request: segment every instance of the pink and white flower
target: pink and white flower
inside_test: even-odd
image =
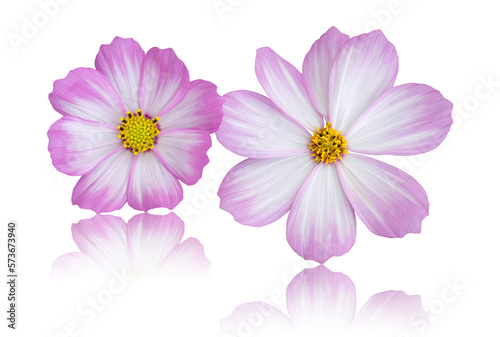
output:
[[[205,257],[203,245],[196,238],[188,238],[181,242],[184,235],[184,223],[176,214],[172,213],[162,216],[143,213],[135,216],[126,223],[119,217],[111,215],[96,215],[90,219],[82,220],[72,226],[73,240],[81,251],[66,254],[57,258],[53,264],[52,275],[58,277],[64,277],[78,279],[99,279],[109,277],[113,275],[122,275],[129,278],[162,278],[175,276],[198,275],[204,275],[210,267],[210,261]]]
[[[411,296],[401,291],[387,291],[373,295],[357,312],[356,287],[349,277],[339,272],[332,272],[322,265],[312,269],[306,269],[297,275],[288,285],[286,293],[286,307],[288,315],[279,309],[265,302],[254,302],[243,304],[234,309],[233,313],[220,321],[221,329],[224,336],[242,336],[251,335],[257,337],[266,337],[285,336],[290,337],[319,336],[358,336],[367,337],[394,336],[405,335],[409,336],[417,333],[428,324],[429,316],[422,307],[421,298],[418,294]]]
[[[398,68],[398,58],[395,49],[380,30],[350,38],[332,27],[314,43],[304,60],[302,73],[268,47],[257,50],[256,65],[257,77],[269,98],[250,91],[237,91],[226,94],[223,109],[224,117],[216,137],[226,148],[248,159],[235,166],[224,179],[219,190],[221,208],[231,213],[238,222],[251,226],[264,226],[277,220],[290,211],[287,222],[287,239],[293,249],[304,258],[323,263],[333,256],[340,256],[349,251],[355,242],[356,230],[356,214],[374,234],[394,238],[421,232],[421,222],[428,214],[429,205],[425,191],[412,177],[398,169],[366,155],[415,155],[435,149],[444,139],[450,128],[452,104],[436,90],[424,84],[406,84],[394,86]]]
[[[211,146],[210,134],[218,129],[222,116],[222,98],[218,95],[214,84],[201,80],[190,81],[187,68],[171,49],[152,48],[146,54],[135,40],[116,37],[110,45],[102,45],[95,61],[95,68],[78,68],[70,71],[66,78],[55,81],[53,91],[48,97],[52,105],[63,117],[52,125],[48,131],[49,149],[55,169],[69,175],[82,176],[73,190],[72,202],[82,208],[91,209],[98,213],[120,209],[127,201],[133,209],[146,210],[158,207],[174,208],[182,199],[183,193],[180,181],[187,185],[192,185],[200,179],[204,167],[209,161],[206,152]]]

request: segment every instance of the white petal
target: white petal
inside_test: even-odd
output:
[[[350,250],[354,244],[356,236],[356,224],[354,212],[341,186],[336,168],[331,164],[326,165],[318,164],[308,177],[299,191],[291,207],[287,222],[287,239],[291,246],[299,255],[308,260],[314,260],[322,264],[333,256],[341,256]]]
[[[345,156],[343,161],[337,164],[340,180],[343,188],[357,215],[373,233],[386,237],[402,237],[409,233],[420,233],[422,220],[428,215],[429,206],[426,193],[416,180],[404,172],[390,165],[369,157],[352,153]]]
[[[128,111],[135,112],[140,108],[139,101],[139,92],[140,70],[145,53],[137,42],[132,39],[124,39],[116,36],[109,45],[102,45],[96,58],[95,63],[96,69],[107,77],[119,93]]]
[[[225,101],[223,106],[224,116],[219,130],[216,134],[219,141],[229,150],[241,156],[253,158],[268,158],[281,157],[309,152],[308,145],[311,140],[311,135],[298,123],[281,112],[270,99],[256,93],[248,91],[237,91],[228,93],[224,97]]]
[[[220,207],[233,215],[235,220],[245,225],[256,226],[263,226],[273,222],[288,212],[297,193],[308,175],[313,169],[315,164],[309,153],[290,157],[266,159],[248,159],[240,163],[231,169],[222,182],[218,193],[221,200]]]
[[[282,110],[304,126],[311,130],[323,125],[323,117],[316,110],[310,100],[303,83],[302,76],[298,70],[268,47],[257,50],[256,71],[257,77],[260,83],[273,102]]]
[[[109,80],[102,73],[90,68],[78,68],[69,72],[66,78],[54,81],[53,92],[49,94],[49,99],[54,109],[63,115],[68,115],[78,117],[87,120],[106,123],[115,127],[121,123],[119,118],[126,117],[126,108],[120,96]]]
[[[165,207],[172,209],[182,200],[183,194],[179,181],[162,165],[153,151],[149,150],[135,156],[131,170],[127,190],[127,199],[129,204],[132,208],[145,211],[159,207]]]
[[[352,38],[345,44],[336,56],[330,75],[329,92],[329,117],[333,127],[338,130],[347,131],[357,118],[369,108],[384,92],[392,87],[395,81],[398,69],[398,60],[395,48],[385,37],[381,31],[374,31],[368,34],[363,34]]]
[[[118,138],[118,132],[116,128],[104,123],[84,120],[80,118],[71,116],[65,116],[52,125],[48,131],[49,143],[48,149],[51,154],[52,161],[57,170],[69,175],[84,175],[89,173],[108,155],[123,146],[122,140]]]
[[[90,173],[81,177],[73,190],[72,199],[73,204],[80,206],[82,208],[94,210],[97,213],[113,211],[119,209],[125,204],[126,198],[127,183],[133,158],[133,153],[126,149],[122,148],[105,159]]]
[[[453,121],[451,116],[452,104],[442,96],[439,92],[428,86],[419,84],[404,84],[390,89],[361,116],[348,131],[346,135],[349,150],[365,154],[386,155],[414,155],[429,151],[437,147],[445,138]]]
[[[189,74],[187,69],[183,62],[178,58],[172,49],[160,49],[155,47],[149,50],[146,54],[142,63],[139,93],[139,97],[141,108],[146,116],[153,118],[157,116],[161,116],[171,110],[180,103],[186,94],[189,87]]]
[[[322,113],[325,117],[328,117],[329,88],[330,74],[335,57],[343,45],[349,40],[349,36],[342,34],[336,27],[331,28],[316,41],[315,41],[310,50],[304,59],[302,76],[304,80],[304,84],[308,94],[317,110]]]
[[[160,161],[174,177],[189,185],[193,185],[201,178],[203,169],[208,164],[209,159],[206,153],[211,146],[211,138],[208,131],[197,129],[178,129],[176,130],[166,130],[161,132],[157,137],[156,143],[153,150]]]

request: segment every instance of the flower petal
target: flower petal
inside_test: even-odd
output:
[[[188,185],[193,185],[201,178],[203,169],[208,164],[209,159],[206,153],[211,146],[211,139],[210,134],[206,131],[198,129],[179,129],[177,130],[169,130],[163,131],[157,136],[156,143],[153,150],[160,161],[176,179],[178,179]]]
[[[79,68],[70,71],[66,78],[54,81],[53,92],[49,94],[49,99],[54,109],[63,115],[67,115],[79,117],[87,120],[101,122],[109,124],[115,127],[120,124],[120,117],[126,117],[126,108],[121,98],[109,80],[102,73],[90,68]]]
[[[51,155],[53,164],[57,170],[69,175],[83,175],[87,174],[100,163],[103,158],[122,146],[122,141],[117,137],[118,133],[116,129],[105,123],[84,120],[80,118],[71,116],[65,116],[52,125],[48,131],[49,143],[48,149]]]
[[[422,326],[414,322],[423,320],[428,322],[428,315],[423,309],[420,295],[410,296],[401,291],[388,291],[372,296],[360,310],[356,316],[350,331],[357,333],[356,336],[399,336],[403,330],[408,336],[417,335]]]
[[[310,98],[317,111],[321,112],[326,117],[328,117],[329,88],[330,74],[335,57],[343,45],[349,40],[349,36],[341,33],[337,28],[331,27],[328,31],[321,36],[312,46],[310,50],[304,59],[302,75],[305,87]]]
[[[346,134],[348,141],[349,150],[366,154],[383,155],[414,155],[430,151],[437,147],[445,138],[453,121],[451,115],[452,103],[447,100],[436,90],[428,86],[420,84],[404,84],[390,89],[365,112],[354,124]]]
[[[187,239],[175,247],[166,258],[160,267],[157,275],[164,276],[180,276],[203,275],[208,272],[211,263],[205,255],[203,246],[196,238],[187,238]]]
[[[335,166],[318,164],[308,177],[299,191],[291,207],[287,222],[287,240],[296,253],[308,260],[314,260],[319,263],[323,263],[333,256],[341,256],[350,250],[354,244],[356,236],[356,222],[354,212],[341,186]]]
[[[85,209],[91,209],[97,213],[113,211],[119,209],[125,204],[126,196],[127,182],[133,158],[133,153],[125,149],[120,149],[105,159],[90,173],[81,177],[73,190],[72,199],[73,204]]]
[[[232,314],[220,321],[220,325],[223,336],[242,336],[263,337],[294,336],[290,320],[284,313],[275,307],[263,302],[252,302],[243,304],[235,308]]]
[[[354,285],[350,279],[342,273],[332,272],[322,265],[312,269],[305,269],[292,280],[287,289],[287,306],[290,317],[295,329],[299,332],[307,333],[308,336],[323,336],[327,333],[332,336],[336,333],[346,331],[354,319],[356,308],[356,290]]]
[[[269,158],[286,156],[309,152],[308,145],[311,140],[311,135],[299,124],[284,114],[267,98],[259,94],[248,91],[235,91],[224,95],[225,102],[223,108],[224,116],[219,130],[216,134],[219,141],[229,150],[241,156],[255,158]]]
[[[310,100],[303,83],[302,76],[296,68],[278,55],[268,47],[258,49],[256,60],[256,74],[260,83],[270,98],[281,110],[289,115],[301,124],[311,130],[324,124],[322,116],[315,109]]]
[[[138,273],[146,275],[152,275],[162,263],[165,258],[180,242],[184,234],[184,224],[178,216],[173,213],[165,215],[154,215],[146,213],[142,213],[131,218],[128,223],[126,235],[130,254],[134,268]]]
[[[351,153],[351,154],[344,156],[344,160],[337,165],[340,179],[343,188],[357,215],[374,234],[391,238],[404,236],[409,233],[420,233],[422,220],[428,215],[429,206],[426,193],[416,180],[404,172],[392,166],[372,158]]]
[[[313,169],[315,164],[308,153],[300,155],[281,158],[265,159],[248,159],[233,167],[228,173],[221,184],[218,194],[221,200],[220,207],[233,215],[235,220],[245,225],[256,226],[263,226],[273,222],[288,212],[298,191],[308,175]]]
[[[158,122],[163,130],[170,129],[193,128],[198,128],[213,133],[218,129],[222,119],[222,108],[223,100],[217,92],[217,88],[213,83],[202,80],[195,80],[189,84],[189,89],[183,100],[174,108],[169,112],[163,115]]]
[[[97,279],[101,278],[106,275],[108,275],[102,267],[88,254],[79,252],[65,254],[59,257],[53,262],[51,273],[51,277],[74,280]]]
[[[347,42],[338,53],[334,61],[330,75],[329,90],[329,111],[330,121],[337,130],[348,130],[355,120],[371,106],[384,92],[392,87],[396,79],[398,68],[398,57],[395,49],[380,30],[354,37]]]
[[[179,182],[160,162],[154,152],[148,150],[135,156],[130,173],[127,190],[127,199],[130,206],[135,209],[145,211],[159,207],[165,207],[172,209],[182,200],[183,194],[182,188]]]
[[[121,273],[125,270],[130,271],[130,262],[127,245],[126,236],[126,224],[121,218],[110,215],[99,215],[99,214],[90,219],[82,220],[72,226],[73,240],[81,251],[89,256],[107,271]]]
[[[187,69],[183,62],[178,58],[172,49],[160,49],[155,47],[149,50],[146,54],[143,61],[141,69],[139,95],[140,104],[144,114],[150,117],[160,116],[172,110],[184,97],[189,87],[189,74]]]
[[[134,112],[140,108],[139,101],[139,86],[141,65],[145,54],[139,44],[134,39],[124,39],[116,36],[109,45],[102,45],[96,58],[95,63],[96,69],[107,77],[120,95],[128,111]]]

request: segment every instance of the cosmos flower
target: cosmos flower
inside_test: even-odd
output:
[[[297,275],[288,285],[286,293],[286,301],[287,315],[276,307],[264,302],[254,302],[243,304],[237,307],[231,315],[221,321],[221,329],[224,336],[253,336],[257,337],[300,336],[351,336],[373,337],[388,336],[410,336],[427,326],[429,317],[422,307],[420,296],[416,295],[410,296],[401,291],[387,291],[373,295],[357,313],[356,288],[350,278],[339,272],[332,272],[322,265],[312,269],[306,269]]]
[[[135,216],[126,223],[120,218],[112,215],[96,215],[90,219],[82,220],[72,226],[73,239],[81,252],[68,253],[58,258],[53,264],[52,275],[59,277],[98,279],[118,274],[131,278],[161,278],[180,275],[201,274],[206,273],[210,265],[210,261],[205,257],[203,245],[196,239],[188,238],[181,242],[184,235],[184,223],[176,214],[172,213],[163,216],[144,213]]]
[[[222,100],[212,83],[201,80],[190,81],[187,68],[171,49],[152,48],[146,54],[135,40],[116,37],[110,45],[102,45],[95,61],[95,68],[78,68],[70,71],[66,78],[55,81],[53,91],[49,96],[52,107],[64,116],[52,125],[48,131],[49,149],[54,167],[67,175],[82,176],[73,190],[72,202],[82,208],[91,209],[98,213],[120,209],[127,201],[132,208],[145,211],[157,207],[173,208],[182,200],[183,191],[179,181],[191,186],[200,179],[204,166],[209,162],[206,152],[211,146],[210,134],[218,129],[222,115]]]
[[[256,73],[259,81],[269,98],[250,91],[236,91],[225,94],[224,117],[216,137],[226,148],[237,154],[248,158],[230,170],[220,186],[221,208],[231,213],[238,222],[251,226],[264,226],[277,220],[290,211],[287,221],[287,239],[292,248],[302,257],[323,263],[331,257],[346,254],[354,244],[356,233],[356,214],[374,234],[391,238],[402,237],[409,233],[420,233],[422,220],[428,215],[428,202],[426,192],[412,177],[398,169],[366,155],[414,155],[433,150],[443,141],[452,123],[452,104],[436,90],[424,84],[406,84],[394,86],[398,68],[398,59],[395,48],[379,30],[350,38],[333,27],[314,43],[304,60],[302,74],[268,47],[257,50]]]

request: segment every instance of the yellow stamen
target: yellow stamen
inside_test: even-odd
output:
[[[336,164],[338,159],[343,160],[342,156],[349,153],[347,149],[347,142],[344,136],[341,135],[342,131],[339,132],[331,127],[331,123],[327,123],[324,127],[320,129],[316,127],[317,131],[313,133],[309,147],[312,153],[311,156],[315,157],[314,161],[318,163],[323,162],[326,164],[331,163]]]
[[[159,117],[152,119],[145,117],[139,108],[135,116],[128,110],[126,119],[120,118],[122,123],[117,126],[119,133],[118,137],[122,139],[124,147],[132,150],[135,156],[140,152],[144,152],[150,149],[153,149],[154,145],[155,137],[159,134],[159,130],[157,124]]]

